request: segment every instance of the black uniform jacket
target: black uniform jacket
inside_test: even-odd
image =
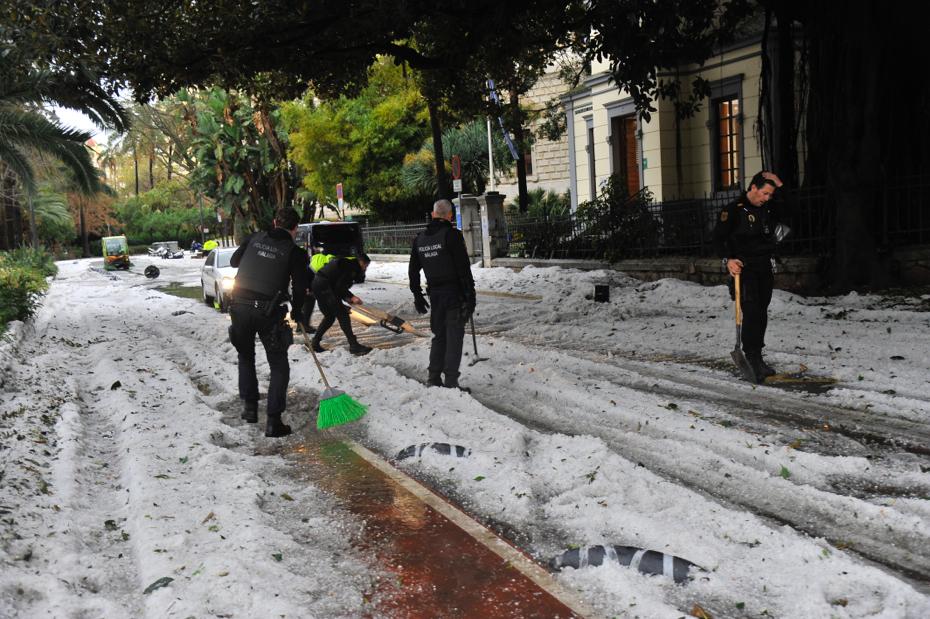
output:
[[[276,228],[267,233],[269,238],[281,242],[291,241],[292,248],[287,262],[284,267],[287,271],[287,279],[291,281],[293,307],[302,307],[307,289],[309,285],[307,271],[308,258],[305,250],[294,244],[289,232],[281,228]],[[240,264],[250,243],[264,233],[256,232],[246,237],[234,253],[230,260],[230,265],[236,268],[240,268]],[[237,288],[233,295],[235,299],[252,299],[267,300],[274,296],[243,288],[239,288],[237,280]],[[268,273],[269,280],[280,277],[280,273]],[[277,269],[282,267],[273,267]]]
[[[772,201],[760,206],[753,206],[745,194],[738,199],[726,206],[720,213],[713,232],[713,239],[720,257],[741,260],[746,270],[761,271],[771,270],[771,259],[775,250],[775,241],[774,232],[777,221]]]
[[[314,285],[329,285],[338,298],[348,301],[353,295],[350,289],[353,283],[364,281],[364,273],[357,259],[345,257],[335,257],[323,266],[316,274],[314,280]]]
[[[458,291],[464,300],[475,300],[474,282],[463,234],[448,221],[443,219],[433,219],[416,238],[413,243],[408,271],[410,290],[416,294],[421,293],[420,269],[425,270],[428,289],[436,291]]]

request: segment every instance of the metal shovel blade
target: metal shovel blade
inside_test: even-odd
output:
[[[742,350],[736,347],[731,353],[731,357],[745,379],[746,380],[754,384],[757,382],[754,370]]]

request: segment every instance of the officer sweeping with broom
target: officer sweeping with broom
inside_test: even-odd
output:
[[[287,349],[293,342],[293,332],[285,320],[287,294],[289,283],[294,293],[293,307],[301,308],[307,287],[307,253],[294,243],[299,217],[294,209],[286,207],[277,211],[272,231],[261,231],[248,236],[231,257],[230,264],[238,269],[235,285],[235,292],[230,308],[231,325],[229,329],[230,341],[238,352],[238,373],[239,395],[243,402],[242,418],[250,424],[258,421],[258,388],[255,364],[255,336],[258,336],[264,348],[270,369],[270,380],[267,399],[267,420],[265,437],[282,437],[291,434],[291,427],[282,422],[282,414],[286,407],[286,394],[290,376]],[[294,309],[291,315],[295,322],[302,323],[299,309]]]
[[[458,382],[465,327],[476,307],[476,296],[473,278],[462,232],[453,226],[453,206],[449,200],[442,199],[434,202],[431,223],[414,239],[408,270],[409,283],[417,312],[424,315],[432,304],[430,326],[433,334],[428,367],[428,385],[462,389]],[[420,269],[425,272],[430,303],[426,301],[421,288]]]

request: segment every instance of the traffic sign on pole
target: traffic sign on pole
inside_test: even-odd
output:
[[[344,202],[343,187],[342,183],[336,183],[336,193],[338,206],[342,210]]]
[[[451,164],[452,180],[458,180],[462,178],[461,161],[460,156],[454,154],[451,160]]]

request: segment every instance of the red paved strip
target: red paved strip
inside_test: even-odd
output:
[[[383,579],[372,593],[371,617],[414,618],[554,618],[579,617],[570,608],[441,514],[357,454],[345,443],[335,441],[301,446],[299,454],[315,484],[329,491],[347,508],[365,520],[364,534],[352,544],[372,554],[383,568],[394,575],[394,579]]]

